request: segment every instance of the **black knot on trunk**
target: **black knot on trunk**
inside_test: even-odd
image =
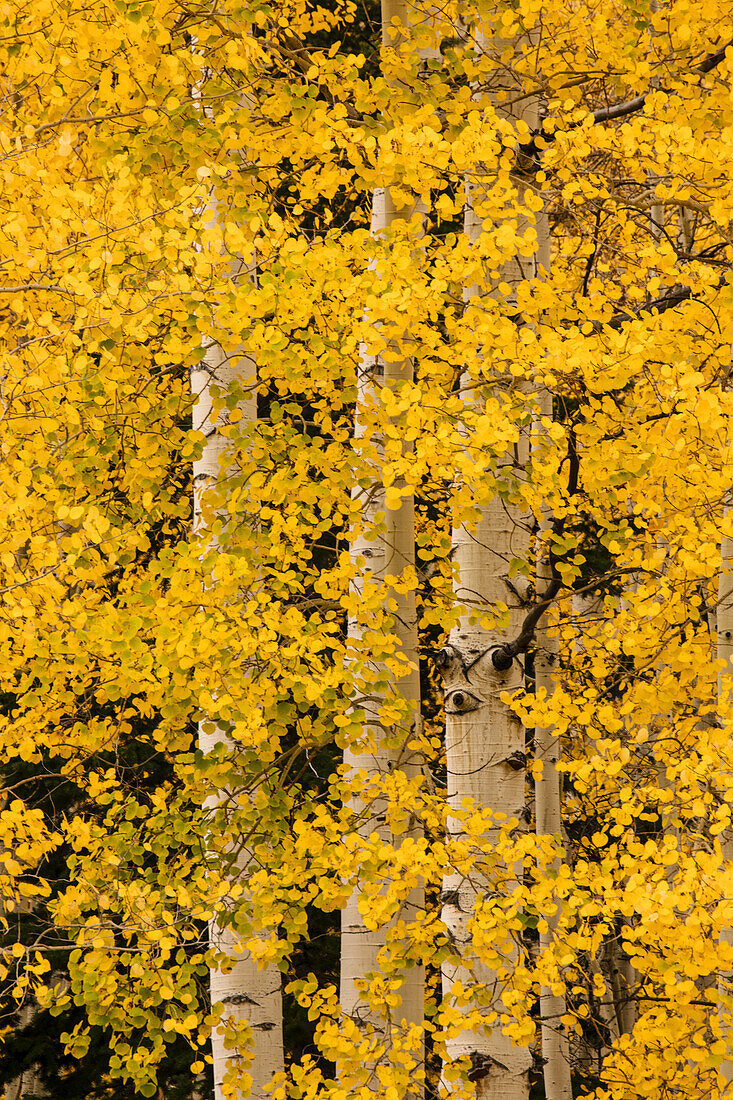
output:
[[[221,999],[223,1003],[231,1005],[240,1005],[244,1004],[257,1005],[260,1003],[243,993],[234,993]]]
[[[511,754],[506,758],[505,763],[515,771],[523,770],[526,766],[526,756],[524,752],[519,749]]]
[[[435,664],[438,670],[443,670],[448,664],[450,660],[451,654],[450,650],[447,648],[441,648],[435,656]]]
[[[442,648],[435,654],[434,661],[436,667],[442,674],[447,674],[449,669],[453,668],[458,669],[462,664],[461,656],[457,649],[449,644]]]
[[[492,651],[491,657],[494,668],[498,671],[503,672],[507,671],[511,668],[514,658],[511,648],[507,645],[503,645],[498,647]]]
[[[470,1067],[467,1073],[468,1080],[475,1083],[481,1080],[489,1075],[494,1067],[504,1071],[508,1068],[501,1062],[484,1053],[473,1051],[470,1055]]]
[[[460,909],[460,894],[458,889],[446,889],[441,892],[440,900],[443,905],[449,905]]]

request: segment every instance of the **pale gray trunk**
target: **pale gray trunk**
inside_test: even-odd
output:
[[[545,1093],[546,1100],[572,1100],[569,1039],[561,1021],[566,1012],[566,998],[564,992],[554,992],[548,987],[543,987],[540,994],[541,1047]],[[535,777],[535,816],[537,836],[550,835],[562,844],[561,775],[557,767],[561,757],[560,739],[554,727],[536,726],[534,734],[534,757],[542,766],[541,773]],[[560,643],[548,628],[548,619],[546,614],[537,624],[535,640],[535,690],[549,699],[554,691],[553,673],[557,671]],[[537,555],[536,588],[538,594],[546,592],[553,578],[549,546],[545,540],[550,526],[549,517],[545,517],[539,534],[541,540]],[[555,939],[560,905],[558,899],[555,912],[543,914],[547,927],[541,926],[539,936],[541,954],[550,953]],[[552,418],[552,396],[545,390],[541,395],[539,411],[541,417]],[[559,870],[560,860],[559,856],[549,865],[553,871]],[[535,439],[545,433],[538,424],[535,429]]]
[[[502,691],[511,691],[521,685],[521,672],[516,662],[509,671],[497,671],[491,661],[502,636],[492,633],[489,637],[467,627],[455,631],[452,643],[439,656],[444,677],[447,733],[446,740],[448,803],[458,814],[466,798],[522,821],[525,794],[524,729],[500,698]],[[477,958],[468,924],[475,914],[476,904],[489,890],[509,894],[517,883],[518,868],[507,867],[489,882],[479,871],[485,853],[489,852],[497,834],[491,829],[485,836],[472,838],[472,872],[446,875],[443,890],[443,919],[460,964],[443,967],[443,995],[446,1006],[452,1006],[456,982],[464,988],[479,984],[486,989],[492,1006],[502,1011],[501,997],[506,981],[502,967],[488,966]],[[528,1049],[514,1046],[498,1027],[455,1027],[446,1042],[448,1062],[444,1070],[443,1086],[450,1091],[457,1091],[451,1076],[451,1064],[458,1063],[476,1085],[476,1096],[482,1100],[526,1100],[531,1059]],[[459,816],[450,817],[448,839],[450,846],[466,841]],[[516,952],[510,935],[499,949],[510,973]],[[489,587],[483,570],[473,577],[463,561],[461,576]]]
[[[453,558],[459,578],[455,590],[455,601],[466,610],[438,659],[444,678],[446,717],[446,750],[449,847],[465,840],[459,812],[468,798],[502,818],[525,822],[525,730],[500,695],[513,692],[523,684],[523,668],[515,658],[507,669],[499,650],[518,634],[526,611],[509,581],[508,570],[512,558],[527,560],[529,545],[528,516],[496,496],[483,510],[474,530],[459,524],[453,532]],[[462,1011],[454,996],[454,988],[477,983],[484,988],[487,1010],[503,1010],[501,997],[516,958],[516,948],[509,934],[500,951],[505,964],[488,966],[477,957],[468,925],[483,897],[490,893],[511,894],[521,879],[521,867],[507,866],[489,877],[481,873],[482,856],[491,850],[497,831],[491,829],[484,837],[473,839],[476,868],[469,874],[455,872],[445,877],[443,919],[461,964],[443,966],[444,1006]],[[526,1100],[529,1090],[530,1051],[516,1046],[496,1022],[491,1026],[454,1026],[446,1044],[448,1059],[443,1072],[443,1088],[456,1093],[455,1062],[475,1085],[476,1100]],[[539,256],[505,263],[496,282],[506,282],[514,291],[525,279],[537,276]],[[480,186],[474,181],[468,181],[465,230],[472,242],[481,235],[483,219],[474,212],[475,202],[480,202]],[[523,118],[533,130],[538,124],[538,99],[519,95],[516,112],[499,107],[507,117]],[[509,603],[509,624],[506,630],[488,629],[480,619],[498,603]],[[527,460],[528,441],[525,437],[504,461],[519,472]],[[467,374],[461,383],[469,406],[481,400],[481,386]],[[511,380],[497,376],[493,393],[511,395]],[[466,289],[465,299],[492,292],[489,285]],[[506,91],[518,91],[508,74]],[[515,181],[520,195],[524,185],[518,177]],[[519,216],[517,231],[525,229]]]
[[[523,670],[515,659],[509,668],[495,667],[494,657],[519,631],[524,612],[515,602],[506,631],[493,630],[472,621],[496,604],[513,600],[507,582],[509,561],[526,556],[528,548],[527,518],[508,506],[498,496],[484,508],[476,529],[455,528],[453,538],[453,558],[460,578],[455,591],[456,601],[467,609],[438,660],[444,679],[446,719],[446,752],[449,848],[466,843],[460,812],[467,799],[507,819],[525,820],[525,729],[501,698],[503,692],[513,692],[523,684]],[[460,964],[443,966],[443,994],[445,1007],[455,1004],[454,987],[483,986],[489,1001],[485,1015],[495,1008],[502,1012],[501,996],[517,954],[510,935],[498,949],[504,958],[504,967],[488,966],[477,957],[469,925],[482,898],[489,893],[510,894],[520,879],[522,869],[508,865],[489,880],[480,869],[496,838],[497,830],[492,828],[485,836],[472,838],[471,872],[447,874],[443,886],[443,919]],[[448,1059],[443,1075],[443,1087],[455,1093],[458,1084],[452,1080],[451,1065],[457,1063],[475,1084],[477,1100],[526,1100],[531,1059],[528,1049],[515,1046],[498,1025],[483,1027],[455,1027],[446,1044]]]
[[[509,561],[526,557],[529,545],[527,519],[497,497],[484,509],[476,529],[457,528],[453,535],[454,559],[460,579],[455,591],[456,601],[468,609],[438,659],[445,681],[447,796],[449,808],[448,839],[450,847],[466,841],[459,812],[469,798],[479,807],[488,807],[502,818],[525,822],[525,730],[501,697],[503,692],[513,692],[523,684],[522,666],[515,659],[509,669],[494,666],[502,645],[518,634],[525,611],[516,603],[511,609],[508,630],[487,629],[472,620],[499,602],[513,601],[512,591],[507,584]],[[521,869],[510,865],[489,881],[480,871],[484,854],[492,849],[497,830],[490,830],[484,837],[473,838],[472,857],[476,867],[469,873],[447,874],[443,888],[443,919],[461,964],[443,967],[443,996],[447,1007],[454,1001],[453,988],[477,983],[486,989],[491,1007],[502,1011],[501,995],[515,959],[516,950],[510,935],[500,949],[506,967],[490,967],[477,959],[468,925],[480,901],[488,892],[510,894],[521,878]],[[477,1100],[526,1100],[531,1057],[528,1049],[515,1046],[498,1026],[456,1029],[446,1043],[448,1062],[444,1070],[443,1087],[454,1091],[449,1064],[459,1062],[475,1085]]]
[[[241,936],[213,919],[210,925],[210,942],[231,961],[212,971],[210,979],[212,1006],[223,1005],[222,1023],[211,1035],[216,1100],[235,1099],[247,1094],[243,1071],[251,1076],[251,1096],[257,1100],[275,1073],[283,1070],[281,979],[279,969],[271,966],[260,968],[243,946]],[[228,358],[217,343],[212,341],[205,350],[204,358],[192,375],[191,383],[195,400],[192,427],[208,437],[201,457],[194,465],[194,522],[196,530],[203,526],[204,494],[215,485],[220,475],[220,462],[228,449],[228,441],[218,432],[227,419],[221,414],[216,419],[212,409],[212,385],[224,393],[233,382],[249,381],[248,398],[240,404],[243,420],[256,420],[256,364],[246,355]],[[225,1030],[227,1020],[236,1026],[246,1021],[252,1032],[252,1050],[226,1049]],[[234,743],[219,729],[208,732],[202,723],[199,729],[199,748],[206,754],[221,742],[231,751]],[[232,883],[246,883],[252,854],[245,848],[239,852],[231,874]],[[228,798],[228,792],[220,791],[208,801],[212,810]],[[231,848],[236,849],[238,838],[233,836]]]
[[[395,1027],[403,1038],[409,1025],[424,1025],[424,974],[419,966],[402,972],[401,1004],[391,1013],[371,1011],[357,989],[357,981],[380,970],[379,953],[385,946],[387,928],[369,929],[364,921],[364,897],[357,886],[342,912],[341,938],[340,1000],[344,1014],[353,1018],[364,1032],[371,1028],[379,1036],[381,1050],[374,1062],[363,1067],[366,1079],[379,1091],[375,1074],[380,1058],[388,1060]],[[385,733],[379,715],[384,696],[378,692],[358,703],[365,714],[362,743],[345,748],[344,759],[349,775],[361,770],[370,775],[386,776],[396,768],[413,776],[420,763],[408,747],[411,730],[419,719],[420,705],[419,660],[415,592],[390,592],[392,631],[398,638],[398,653],[410,662],[411,671],[398,680],[381,666],[374,669],[412,708],[402,731],[389,730],[391,743],[404,746],[401,750],[388,749],[383,742]],[[361,576],[366,568],[376,582],[390,575],[399,575],[415,563],[414,501],[411,495],[403,497],[398,508],[386,508],[384,491],[378,477],[367,490],[356,490],[356,496],[363,494],[361,521],[366,530],[375,525],[377,512],[384,512],[383,531],[375,538],[353,537],[350,554]],[[412,381],[413,371],[411,360],[391,361],[392,355],[377,359],[363,349],[359,369],[356,426],[356,443],[365,433],[362,411],[382,387],[392,388],[401,381]],[[371,231],[375,239],[396,224],[419,212],[418,208],[396,210],[388,189],[379,187],[374,193]],[[384,802],[372,802],[367,818],[362,800],[353,796],[348,805],[361,820],[360,828],[365,837],[375,832],[389,843],[399,843],[385,824]],[[394,20],[403,28],[408,26],[409,10],[405,0],[382,0],[383,41],[386,46],[397,33]],[[424,903],[422,888],[412,891],[400,916],[409,921]],[[349,639],[358,647],[364,631],[356,616],[349,621]],[[422,1095],[423,1083],[415,1073],[409,1094],[414,1098]],[[422,1071],[422,1048],[413,1052],[417,1070]]]
[[[572,1094],[569,1039],[561,1021],[567,1010],[565,993],[542,987],[540,996],[541,1046],[545,1100],[572,1100]],[[534,759],[542,764],[541,773],[535,778],[535,825],[537,836],[552,835],[561,845],[563,841],[562,808],[562,776],[557,766],[562,754],[559,736],[553,726],[536,726],[534,733]],[[538,621],[535,632],[535,691],[550,698],[554,690],[553,673],[556,673],[559,659],[559,641],[549,628],[548,614]],[[549,589],[553,575],[548,537],[552,524],[552,515],[544,508],[539,531],[536,565],[536,593],[538,598]],[[538,407],[532,434],[533,449],[541,450],[547,435],[546,424],[553,419],[553,395],[538,381]],[[538,260],[541,272],[549,275],[551,264],[551,243],[548,217],[544,210],[538,218]],[[540,950],[543,955],[551,950],[556,935],[560,903],[558,899],[556,912],[542,914],[548,927],[541,926],[539,934]],[[559,856],[551,865],[552,870],[558,871],[560,863]],[[562,987],[562,980],[558,974],[558,984]]]
[[[721,541],[721,567],[719,579],[716,621],[717,629],[717,659],[725,662],[718,674],[718,695],[721,712],[729,706],[733,694],[733,539],[725,535]],[[729,867],[733,867],[733,828],[728,827],[720,835],[722,853]],[[718,983],[720,996],[729,996],[732,973],[728,971],[720,974]],[[733,1080],[733,1062],[728,1056],[720,1068],[728,1086]],[[733,928],[724,928],[720,935],[721,942],[733,947]],[[733,498],[729,494],[724,513],[724,525],[728,525],[732,514]],[[725,1026],[729,1026],[729,1011],[722,1009],[721,1014],[726,1016]]]
[[[46,1090],[42,1087],[39,1072],[39,1062],[25,1068],[5,1086],[4,1100],[22,1100],[26,1097],[41,1097],[47,1095]],[[38,1011],[38,1006],[34,1003],[24,1005],[19,1012],[19,1020],[21,1027],[26,1027],[31,1024]]]

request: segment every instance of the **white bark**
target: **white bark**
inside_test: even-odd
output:
[[[508,670],[495,667],[493,655],[519,632],[525,612],[507,584],[509,562],[514,558],[526,559],[528,550],[528,517],[496,496],[483,510],[475,531],[459,525],[453,532],[453,559],[460,577],[455,590],[456,603],[468,608],[438,661],[445,677],[447,792],[449,808],[448,841],[464,840],[458,812],[467,798],[501,816],[523,822],[525,803],[525,731],[499,695],[521,687],[524,670],[516,659]],[[444,881],[443,919],[462,964],[443,968],[443,1002],[450,1008],[456,982],[464,987],[476,981],[486,988],[491,1003],[486,1011],[503,1010],[501,994],[517,953],[509,936],[503,946],[504,966],[490,968],[477,958],[468,924],[486,891],[510,895],[521,875],[521,868],[508,866],[490,882],[481,872],[482,854],[491,849],[496,830],[491,830],[484,838],[474,838],[476,867],[472,875],[449,874]],[[459,1059],[469,1080],[475,1083],[477,1100],[527,1100],[531,1059],[529,1049],[514,1046],[497,1022],[490,1027],[455,1029],[446,1042],[448,1061],[442,1083],[446,1091],[456,1091],[449,1064]],[[471,610],[488,610],[502,602],[511,604],[508,630],[490,630],[472,620]],[[499,278],[513,288],[538,274],[537,257],[504,264]],[[480,187],[468,181],[465,231],[474,242],[481,233],[483,218],[475,210],[481,199]],[[538,125],[537,99],[519,96],[516,114],[499,107],[507,117],[523,118],[533,130]],[[475,404],[481,389],[467,374],[462,383],[468,404]],[[512,465],[527,461],[527,439],[505,460]],[[497,377],[494,391],[509,393],[511,381]],[[476,287],[466,290],[467,300],[481,291]],[[517,232],[525,229],[518,217]],[[519,193],[525,185],[517,178]]]
[[[508,631],[490,631],[470,622],[470,612],[465,615],[438,660],[445,678],[447,793],[449,808],[448,837],[454,844],[465,840],[459,814],[467,798],[480,807],[489,807],[497,814],[523,821],[525,798],[525,729],[499,696],[504,692],[512,692],[522,685],[523,673],[518,661],[505,671],[495,669],[491,656],[520,630],[522,611],[514,609]],[[513,512],[497,497],[485,508],[475,533],[460,527],[454,531],[454,559],[461,579],[455,593],[458,602],[473,607],[490,607],[511,595],[506,583],[508,561],[526,554],[528,540],[526,518]],[[454,873],[445,877],[443,918],[451,940],[462,961],[460,966],[443,967],[443,1000],[450,1005],[455,984],[481,983],[491,994],[491,1006],[502,1012],[501,994],[506,980],[501,968],[493,970],[476,959],[468,924],[487,889],[508,895],[516,884],[522,869],[506,866],[497,881],[488,882],[481,874],[482,854],[490,849],[496,834],[494,829],[483,838],[474,838],[473,856],[477,866],[470,875]],[[514,1046],[497,1025],[492,1028],[460,1030],[446,1041],[449,1063],[460,1060],[475,1084],[477,1100],[526,1100],[531,1059],[528,1049]],[[503,947],[508,972],[516,954],[510,938]],[[448,1075],[444,1074],[444,1087],[451,1089]]]
[[[721,712],[730,705],[733,690],[733,539],[725,535],[721,541],[721,568],[718,587],[717,622],[717,658],[725,662],[718,674],[718,696]],[[722,853],[729,866],[733,866],[733,828],[728,827],[720,835]],[[729,994],[731,975],[729,971],[720,974],[718,982],[720,994]],[[720,1068],[727,1085],[733,1080],[733,1061],[727,1058]],[[733,928],[722,929],[720,936],[721,943],[733,946]],[[723,521],[727,527],[730,520],[732,500],[728,499]]]
[[[386,941],[386,928],[368,929],[361,908],[365,904],[357,887],[342,911],[340,993],[342,1010],[364,1029],[371,1028],[379,1035],[386,1056],[391,1045],[393,1028],[403,1032],[412,1024],[424,1025],[424,975],[421,967],[412,967],[402,973],[401,1004],[390,1016],[371,1011],[358,992],[357,981],[380,969],[378,956]],[[374,671],[411,705],[411,716],[402,731],[390,730],[391,743],[400,742],[406,747],[396,755],[384,745],[384,732],[378,715],[383,698],[379,692],[359,704],[365,715],[363,744],[347,747],[343,755],[350,774],[362,770],[369,775],[385,776],[396,767],[412,776],[420,764],[406,748],[414,722],[419,720],[420,702],[419,661],[415,592],[402,593],[390,592],[392,631],[398,638],[400,656],[410,662],[411,672],[397,680],[382,667]],[[362,575],[365,567],[377,582],[415,565],[414,502],[411,495],[403,498],[397,509],[386,508],[383,489],[376,480],[369,489],[362,510],[362,523],[367,530],[374,526],[377,513],[384,512],[383,529],[377,538],[353,537],[350,554]],[[357,442],[365,433],[363,411],[382,387],[393,387],[400,382],[412,380],[413,372],[411,360],[396,360],[390,355],[376,359],[363,350],[360,363],[356,423]],[[377,188],[374,194],[371,233],[376,239],[400,221],[410,220],[419,208],[397,210],[387,188]],[[371,803],[370,816],[364,821],[364,806],[360,798],[353,796],[348,805],[362,819],[361,832],[367,836],[376,831],[387,843],[400,843],[391,835],[384,819],[384,803]],[[383,45],[390,45],[398,33],[394,21],[407,28],[409,12],[406,0],[382,0]],[[412,890],[403,915],[407,921],[423,903],[423,889]],[[356,617],[349,621],[349,638],[358,646],[364,630]],[[422,1082],[415,1076],[410,1096],[422,1096]],[[422,1063],[422,1051],[417,1051],[416,1063]],[[365,1067],[373,1074],[377,1065]]]
[[[38,1063],[34,1063],[24,1069],[4,1087],[4,1100],[21,1100],[25,1097],[31,1097],[35,1100],[47,1094],[41,1083]],[[26,1003],[20,1009],[18,1014],[21,1027],[27,1027],[33,1020],[38,1011],[36,1003]]]
[[[521,821],[524,808],[524,729],[498,696],[519,686],[522,674],[516,661],[507,672],[496,671],[491,657],[502,638],[465,627],[453,635],[456,644],[446,648],[440,657],[445,682],[448,803],[457,815],[466,799]],[[480,982],[490,994],[491,1007],[502,1011],[501,995],[506,978],[503,968],[491,968],[477,960],[468,926],[480,898],[489,890],[508,894],[517,881],[517,868],[508,867],[490,884],[481,873],[482,855],[490,849],[496,834],[492,829],[483,837],[473,839],[474,870],[469,874],[454,873],[444,878],[443,919],[461,964],[443,968],[443,992],[445,1004],[450,1005],[456,982],[466,987]],[[470,1080],[475,1081],[478,1100],[526,1100],[531,1059],[528,1049],[514,1046],[497,1025],[486,1029],[468,1028],[456,1031],[446,1042],[449,1064],[461,1060]],[[449,841],[459,843],[465,839],[459,816],[449,818]],[[461,577],[488,586],[483,576],[472,576],[467,558],[462,564]],[[507,971],[511,970],[515,949],[509,937],[503,946]],[[453,1090],[449,1073],[444,1072],[444,1088]]]
[[[565,993],[555,993],[545,986],[540,993],[541,1046],[545,1100],[572,1100],[569,1039],[561,1023],[567,1007]],[[537,835],[562,838],[562,777],[557,767],[562,755],[559,737],[554,727],[536,726],[534,733],[534,759],[542,764],[541,774],[535,778],[535,826]],[[559,661],[559,644],[548,628],[548,617],[546,613],[539,621],[535,630],[535,691],[550,698],[554,689],[553,675]],[[551,527],[551,517],[545,508],[540,524],[535,586],[537,597],[547,591],[553,578],[547,535]],[[539,389],[537,417],[533,426],[532,449],[541,449],[547,433],[545,423],[553,418],[553,396],[542,384]],[[544,211],[538,218],[538,261],[545,273],[549,275],[551,262],[550,232],[547,215]],[[539,932],[540,950],[543,954],[550,950],[555,937],[559,912],[559,908],[553,913],[542,914],[549,927]],[[557,871],[561,861],[558,857],[550,866]]]
[[[566,1012],[566,999],[564,993],[555,993],[545,986],[540,994],[540,1005],[543,1072],[546,1100],[572,1100],[569,1039],[560,1021]],[[554,727],[536,726],[534,736],[534,757],[542,766],[542,770],[535,780],[535,814],[537,834],[560,838],[562,834],[561,793],[561,775],[557,768],[561,753],[559,737]],[[550,634],[546,615],[536,627],[535,676],[535,690],[549,698],[554,691],[553,678],[559,656],[558,639]],[[545,543],[539,550],[536,573],[538,595],[547,590],[552,578],[548,547]],[[543,914],[548,929],[541,928],[539,936],[541,953],[550,952],[555,936],[559,906],[555,913]],[[546,390],[540,404],[540,414],[552,418],[552,397]],[[551,865],[555,871],[560,867],[559,856]]]
[[[245,1068],[252,1080],[250,1096],[259,1098],[274,1074],[283,1070],[281,979],[279,970],[272,966],[260,968],[243,946],[242,937],[215,920],[210,923],[210,943],[229,958],[231,964],[212,970],[210,979],[212,1007],[221,1004],[224,1008],[221,1025],[211,1035],[216,1100],[247,1095],[240,1072]],[[256,420],[256,364],[249,356],[226,357],[218,343],[211,342],[205,350],[204,358],[192,375],[192,388],[196,399],[193,414],[193,428],[208,436],[201,457],[194,465],[194,522],[196,530],[202,526],[205,492],[214,486],[221,475],[220,463],[228,448],[228,441],[218,433],[226,419],[221,413],[217,419],[212,410],[212,386],[223,392],[235,381],[249,381],[249,396],[240,406],[244,420]],[[227,1019],[236,1025],[246,1022],[252,1031],[252,1051],[225,1048],[224,1035]],[[199,748],[206,754],[221,742],[230,750],[234,745],[221,730],[207,731],[202,723],[199,730]],[[252,854],[245,848],[239,853],[231,875],[233,882],[246,882]],[[223,791],[212,797],[209,803],[212,809],[227,797],[227,792]],[[225,1081],[228,1069],[232,1080]]]
[[[388,574],[399,575],[406,566],[414,565],[414,503],[412,497],[403,498],[398,510],[385,509],[383,489],[376,485],[371,488],[363,517],[369,527],[378,511],[385,512],[385,531],[376,539],[355,538],[351,547],[352,560],[364,559],[373,579],[379,581]],[[356,889],[342,912],[340,996],[343,1012],[382,1031],[386,1022],[377,1019],[360,999],[355,983],[366,974],[380,970],[377,955],[385,943],[385,929],[369,930],[359,909],[360,892]],[[398,760],[383,744],[385,732],[379,718],[382,695],[376,694],[359,703],[365,714],[364,741],[370,744],[366,751],[358,751],[362,746],[346,747],[343,760],[351,773],[362,770],[371,775],[386,776],[394,766],[413,775],[419,763],[405,749]],[[411,663],[412,670],[393,685],[402,697],[413,704],[413,725],[419,713],[420,697],[418,638],[414,590],[407,593],[394,593],[393,631],[399,640],[399,653]],[[411,376],[411,365],[405,362],[378,364],[364,355],[361,363],[359,392],[362,397],[372,392],[377,384],[389,385],[398,378]],[[399,1016],[408,1022],[423,1023],[423,973],[419,967],[405,972]],[[372,230],[376,233],[398,216],[387,193],[382,189],[375,194]],[[378,802],[372,804],[371,815],[360,827],[365,836],[377,831],[387,842],[395,842],[384,822],[384,806]],[[359,622],[353,618],[349,623],[349,638],[358,641],[363,633]],[[365,808],[359,797],[350,799],[350,809],[362,817]],[[422,891],[414,892],[409,901],[411,907],[422,906]],[[398,739],[407,745],[412,725],[407,724]]]

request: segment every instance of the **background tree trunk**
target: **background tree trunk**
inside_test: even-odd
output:
[[[569,1039],[561,1021],[566,1012],[565,992],[554,992],[548,987],[543,987],[540,998],[543,1075],[546,1100],[572,1100]],[[561,776],[557,766],[562,754],[559,736],[553,726],[536,726],[534,733],[534,759],[542,765],[541,775],[535,775],[535,814],[537,835],[561,839],[563,834],[561,805],[562,801]],[[557,672],[559,653],[558,639],[548,630],[548,618],[545,614],[536,627],[534,666],[536,693],[549,699],[554,690],[553,673]],[[546,592],[553,578],[549,544],[541,542],[537,550],[536,589],[538,594]],[[540,952],[550,952],[555,938],[560,901],[557,912],[544,914],[539,933]],[[552,396],[546,389],[540,396],[540,415],[552,419]],[[549,517],[545,517],[539,533],[540,540],[546,537],[550,526]],[[561,864],[559,856],[549,866],[556,872]],[[535,425],[535,440],[542,432],[540,425]]]
[[[733,671],[733,540],[725,534],[721,541],[721,568],[718,585],[717,620],[717,658],[725,662],[718,672],[718,700],[722,716],[730,706],[732,695]],[[733,830],[729,826],[720,836],[722,853],[729,865],[733,866]],[[731,971],[721,973],[718,980],[719,996],[730,998]],[[733,1079],[733,1061],[728,1056],[720,1068],[728,1086]],[[727,928],[721,932],[720,939],[723,944],[733,947],[733,929]],[[724,513],[724,529],[729,524],[731,515],[731,503],[729,498]],[[725,1017],[730,1019],[730,1012],[723,1010]]]
[[[260,1098],[267,1083],[284,1067],[282,1027],[281,974],[275,966],[260,967],[243,945],[243,936],[214,918],[210,923],[210,943],[230,961],[212,970],[210,979],[212,1007],[224,1005],[221,1024],[211,1035],[216,1100],[245,1095],[246,1090],[240,1074],[244,1068],[251,1077],[251,1097]],[[194,465],[194,525],[199,530],[206,525],[205,493],[214,489],[222,472],[221,463],[229,448],[228,440],[218,431],[228,420],[226,413],[214,414],[212,387],[223,393],[236,381],[249,383],[248,397],[239,406],[244,420],[254,421],[257,417],[256,363],[244,354],[228,357],[216,341],[211,341],[198,368],[192,372],[191,384],[195,398],[193,427],[207,436],[201,457]],[[234,743],[222,730],[203,721],[199,728],[199,748],[206,754],[223,744],[228,753],[235,749]],[[230,874],[232,884],[246,883],[253,857],[250,850],[239,846],[237,836],[232,836],[231,849],[237,852]],[[231,1046],[226,1034],[229,1027],[233,1033],[243,1024],[249,1025],[252,1037],[252,1051],[242,1050],[238,1044]],[[230,792],[220,791],[211,796],[207,804],[212,811],[232,800]]]
[[[359,613],[350,617],[348,631],[351,648],[362,652],[374,681],[390,687],[369,693],[358,703],[365,716],[359,744],[346,746],[344,754],[347,778],[362,770],[369,777],[387,777],[395,768],[413,777],[419,770],[419,761],[408,744],[420,715],[419,650],[414,586],[407,591],[388,590],[382,609],[391,619],[391,631],[398,639],[397,653],[411,665],[409,672],[397,678],[380,659],[369,661],[362,642],[365,624]],[[364,1030],[375,1029],[385,1055],[393,1043],[393,1027],[404,1035],[410,1025],[424,1026],[424,976],[422,967],[414,966],[401,973],[400,1004],[393,1013],[383,1014],[371,1010],[356,986],[366,975],[380,971],[379,954],[386,944],[386,927],[370,928],[365,920],[366,900],[361,890],[355,889],[342,912],[340,988],[341,1009]],[[388,506],[383,485],[376,480],[367,489],[361,512],[361,533],[351,539],[351,558],[361,579],[366,568],[371,581],[384,585],[387,577],[415,571],[414,498],[404,494],[397,506]],[[355,435],[357,443],[368,434],[366,408],[379,399],[380,388],[392,389],[413,379],[413,362],[390,351],[376,358],[363,349],[359,369]],[[378,239],[397,225],[421,214],[420,206],[397,209],[387,186],[374,192],[371,228],[372,237]],[[360,796],[352,796],[347,803],[360,823],[361,835],[376,833],[389,844],[399,844],[385,820],[386,800],[373,800],[367,812]],[[409,7],[405,0],[382,0],[382,49],[398,46],[408,29]],[[394,692],[406,703],[410,714],[401,728],[386,728],[381,712],[387,695]],[[407,921],[424,903],[423,888],[412,890],[403,915]],[[410,1095],[422,1095],[422,1048],[414,1054],[420,1071],[411,1075]],[[373,534],[379,512],[385,516],[376,539]],[[379,454],[383,454],[382,439],[371,439]],[[374,1073],[377,1064],[365,1068]]]
[[[447,793],[449,807],[448,838],[451,845],[466,842],[459,811],[467,801],[492,810],[500,822],[511,818],[525,824],[525,729],[500,696],[523,686],[523,666],[514,658],[508,668],[498,651],[518,634],[524,617],[523,596],[508,579],[511,559],[528,560],[530,523],[522,507],[508,502],[497,493],[482,511],[475,529],[459,523],[453,530],[453,558],[457,573],[455,600],[467,609],[438,660],[445,680]],[[490,878],[480,869],[486,854],[491,852],[499,832],[498,826],[481,839],[472,837],[474,873],[453,872],[444,879],[444,921],[461,963],[443,966],[443,1002],[450,1007],[457,982],[459,989],[476,982],[485,987],[491,1006],[506,1011],[500,998],[517,955],[510,932],[496,948],[507,964],[490,968],[476,957],[469,925],[484,895],[510,895],[521,880],[521,867],[495,867]],[[453,1027],[446,1044],[449,1062],[444,1069],[444,1086],[455,1089],[450,1066],[459,1059],[480,1100],[526,1100],[529,1090],[530,1051],[516,1046],[496,1022],[490,1027]],[[487,82],[502,117],[524,120],[533,132],[538,124],[538,98],[525,95],[510,66],[498,66]],[[527,261],[517,256],[504,263],[490,286],[467,288],[463,295],[468,302],[500,285],[506,303],[515,303],[517,289],[526,279],[538,276],[539,252]],[[514,381],[497,373],[489,384],[466,374],[462,382],[467,404],[480,407],[486,393],[510,401]],[[482,235],[481,183],[468,179],[464,229],[472,243]],[[507,470],[517,473],[527,465],[528,440],[525,434],[503,460]],[[484,622],[498,604],[509,604],[508,626],[502,630],[488,627]],[[506,42],[496,35],[490,47],[501,52],[502,64],[509,48],[518,56],[527,42]],[[511,176],[520,203],[526,184],[520,175]],[[484,349],[483,377],[492,378],[490,350]],[[529,216],[516,214],[517,236],[529,226]],[[488,39],[480,25],[472,30],[479,45],[485,48]],[[515,92],[517,105],[509,105]]]

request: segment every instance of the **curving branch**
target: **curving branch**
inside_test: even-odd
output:
[[[594,322],[593,328],[596,333],[608,328],[618,331],[622,325],[631,321],[637,320],[645,314],[663,313],[693,298],[693,293],[691,287],[680,285],[670,288],[667,292],[656,299],[641,306],[638,311],[630,312],[625,311],[617,313],[607,321],[601,322]],[[721,277],[711,289],[720,290],[727,282],[726,277]]]
[[[647,303],[636,312],[619,312],[607,321],[594,323],[594,331],[599,332],[606,328],[618,331],[625,323],[638,319],[645,313],[661,313],[673,308],[688,300],[692,297],[692,292],[690,287],[678,285],[671,288],[664,294],[652,301]]]
[[[539,167],[539,161],[542,151],[556,140],[556,131],[545,131],[543,122],[542,128],[534,133],[530,141],[518,147],[517,156],[520,171],[525,174],[529,172],[533,165],[535,170]],[[591,116],[593,123],[598,124],[632,115],[644,109],[649,92],[648,91],[627,101],[594,111]],[[694,67],[691,71],[700,76],[707,74],[718,66],[724,58],[727,50],[733,43],[732,38],[720,48],[706,56],[700,64]],[[586,121],[571,123],[561,132],[567,132],[580,128]]]
[[[562,588],[563,582],[557,570],[555,558],[550,548],[550,564],[552,577],[548,586],[526,615],[519,633],[515,639],[494,649],[491,655],[492,663],[497,671],[508,671],[515,657],[526,652],[533,643],[537,626],[542,616],[549,607]],[[569,464],[567,493],[570,498],[578,491],[579,457],[573,430],[568,437],[567,459]],[[565,522],[564,517],[555,519],[552,525],[552,535],[558,537],[563,533]]]
[[[520,632],[514,640],[496,648],[492,652],[491,657],[494,668],[498,671],[507,671],[511,666],[515,657],[526,652],[534,640],[537,625],[542,616],[559,592],[562,586],[562,582],[559,576],[555,576],[537,602],[533,606],[525,618]]]

